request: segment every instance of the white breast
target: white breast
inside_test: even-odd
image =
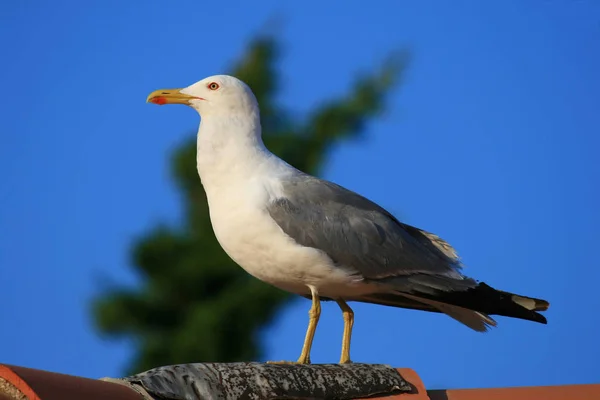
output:
[[[369,292],[366,287],[360,288],[360,280],[350,276],[346,271],[334,266],[330,258],[323,251],[298,245],[295,241],[282,231],[264,208],[269,195],[269,190],[255,181],[251,180],[246,182],[242,191],[238,191],[238,186],[218,191],[209,197],[209,202],[211,222],[217,239],[227,254],[246,271],[255,277],[282,289],[295,293],[305,295],[310,294],[309,285],[316,287],[321,295],[328,297],[341,297],[351,291]]]
[[[322,296],[336,298],[348,297],[353,293],[365,293],[373,290],[356,277],[350,276],[348,272],[333,265],[332,261],[323,251],[299,245],[282,230],[270,216],[266,208],[270,201],[282,195],[280,180],[297,171],[268,151],[261,142],[247,136],[238,136],[234,141],[210,131],[200,131],[198,139],[198,170],[208,198],[211,223],[217,239],[226,253],[247,272],[259,279],[285,290],[302,295],[310,294],[309,285],[317,288]]]
[[[308,293],[307,285],[317,279],[322,278],[331,261],[324,254],[316,250],[300,246],[287,236],[270,217],[264,207],[268,195],[266,190],[251,182],[246,182],[243,188],[235,187],[222,188],[209,196],[210,217],[214,232],[219,242],[227,254],[246,271],[257,278],[286,290],[301,294]]]

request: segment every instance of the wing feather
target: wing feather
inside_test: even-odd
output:
[[[377,280],[416,274],[438,275],[459,280],[466,279],[460,272],[461,264],[455,250],[446,242],[432,234],[400,222],[390,213],[370,200],[340,186],[308,175],[299,175],[283,182],[283,196],[272,201],[268,206],[268,212],[283,231],[301,245],[320,249],[329,255],[333,261],[342,266],[350,269],[368,279]]]

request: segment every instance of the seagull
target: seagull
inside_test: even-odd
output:
[[[546,311],[550,305],[547,301],[498,290],[462,274],[462,264],[455,249],[437,235],[404,223],[376,203],[335,183],[312,176],[295,168],[269,151],[263,143],[258,102],[249,86],[233,76],[215,74],[182,89],[163,89],[152,92],[146,100],[157,105],[180,104],[189,106],[198,112],[201,120],[197,137],[197,170],[207,197],[211,224],[219,244],[232,260],[254,277],[281,289],[312,300],[307,331],[299,359],[295,362],[282,361],[277,363],[308,364],[314,335],[321,312],[320,300],[336,301],[342,312],[344,323],[340,364],[350,363],[350,344],[355,314],[346,302],[358,302],[443,313],[476,331],[483,332],[497,323],[489,315],[499,315],[547,324],[546,318],[537,311]]]

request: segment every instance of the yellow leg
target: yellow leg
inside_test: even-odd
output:
[[[345,301],[338,299],[337,302],[342,311],[343,315],[344,323],[344,330],[343,335],[341,356],[340,360],[340,364],[347,363],[351,363],[350,356],[350,348],[351,336],[354,320],[354,315],[353,310],[349,307]]]
[[[312,303],[311,309],[309,311],[309,324],[307,330],[303,347],[299,358],[297,363],[304,364],[310,364],[310,353],[317,325],[320,317],[321,311],[320,299],[317,292],[315,288],[311,287]]]
[[[312,305],[309,311],[309,322],[301,354],[297,362],[283,361],[279,361],[275,362],[269,361],[266,363],[275,364],[310,364],[310,353],[316,329],[320,317],[321,311],[320,299],[315,287],[309,287],[311,291]]]

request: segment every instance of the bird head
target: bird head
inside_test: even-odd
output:
[[[173,104],[183,104],[194,108],[202,117],[221,114],[227,115],[252,112],[258,109],[257,100],[249,87],[242,81],[232,76],[224,75],[214,75],[199,81],[187,87],[178,89],[162,89],[154,91],[148,96],[147,101],[158,105]]]

